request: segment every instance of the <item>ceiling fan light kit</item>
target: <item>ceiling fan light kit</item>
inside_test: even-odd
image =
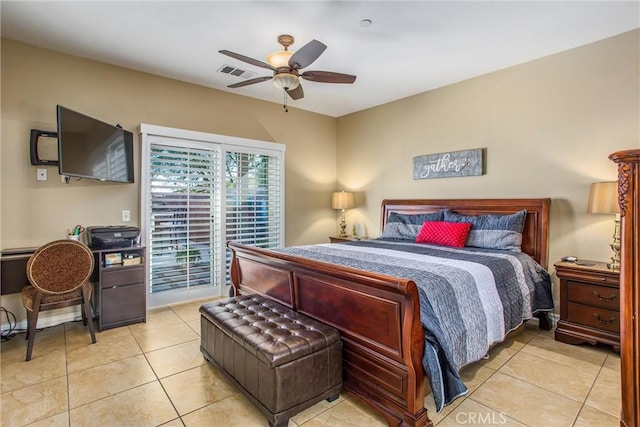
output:
[[[298,76],[293,74],[287,73],[278,73],[274,76],[272,81],[275,87],[286,90],[291,90],[297,88],[300,84]]]
[[[316,82],[327,83],[337,83],[350,84],[355,81],[356,76],[325,71],[307,71],[300,74],[299,70],[308,66],[316,60],[326,49],[326,45],[316,40],[312,40],[296,52],[288,51],[289,46],[294,43],[294,38],[287,34],[278,36],[278,43],[282,45],[284,50],[274,52],[268,55],[265,62],[226,50],[221,50],[218,52],[249,64],[273,71],[273,75],[260,77],[229,85],[228,88],[237,88],[272,79],[274,86],[285,91],[285,111],[286,109],[286,94],[294,100],[303,98],[304,94],[299,78]]]

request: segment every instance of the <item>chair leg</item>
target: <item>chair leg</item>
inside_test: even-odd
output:
[[[35,335],[37,324],[38,317],[40,309],[42,294],[39,292],[37,292],[34,299],[31,311],[27,310],[28,326],[27,332],[28,340],[26,357],[26,361],[31,360],[32,353]]]
[[[84,302],[84,298],[83,301],[81,304],[81,316],[83,325],[87,326],[87,318],[86,311],[84,308],[85,306]]]
[[[96,343],[96,340],[93,320],[91,316],[91,303],[87,293],[83,289],[83,304],[82,302],[83,317],[86,318],[91,337],[92,343]]]
[[[27,342],[26,362],[31,360],[34,341],[37,323],[38,315],[38,311],[33,310],[35,311],[29,312],[29,310],[27,315],[28,321],[28,325],[27,336],[28,344]]]
[[[28,310],[26,310],[27,326],[30,324],[30,311]],[[25,334],[25,340],[28,340],[30,334],[29,333],[29,327],[27,327],[27,330]]]

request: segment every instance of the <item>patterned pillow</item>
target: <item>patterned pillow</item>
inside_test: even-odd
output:
[[[471,222],[456,222],[436,221],[432,222],[426,221],[423,225],[416,239],[416,243],[429,243],[457,247],[464,247],[469,232],[472,226]]]
[[[512,214],[461,215],[448,209],[444,211],[444,220],[454,222],[468,222],[472,223],[472,227],[467,238],[466,246],[494,249],[500,249],[521,252],[522,236],[525,221],[527,213],[525,209]]]
[[[422,214],[402,214],[394,212],[390,213],[382,233],[381,238],[396,239],[408,239],[414,242],[424,222],[429,221],[443,221],[443,210],[437,212]]]

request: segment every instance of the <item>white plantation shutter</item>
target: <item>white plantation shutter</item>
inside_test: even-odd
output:
[[[275,247],[281,245],[281,218],[282,200],[280,166],[280,160],[278,156],[240,152],[226,152],[226,173],[225,177],[226,191],[225,210],[226,230],[226,239],[265,248]]]
[[[229,278],[230,251],[226,250],[225,243],[230,240],[266,248],[282,246],[284,241],[284,145],[150,125],[141,125],[142,147],[143,226],[143,235],[148,253],[149,305],[156,305],[216,295],[226,295]]]
[[[220,155],[216,146],[214,150],[150,144],[150,173],[149,180],[151,217],[150,244],[150,292],[154,293],[166,290],[199,286],[217,286],[219,276],[217,272],[218,243],[216,221],[218,208]]]

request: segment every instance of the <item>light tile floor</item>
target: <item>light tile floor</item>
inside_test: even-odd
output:
[[[71,322],[37,332],[32,361],[24,362],[26,344],[23,333],[1,345],[1,426],[244,426],[267,426],[266,420],[241,393],[201,356],[199,349],[199,308],[202,301],[150,310],[147,322],[97,333],[97,344],[91,345],[87,329],[79,322]],[[461,373],[469,389],[469,394],[436,414],[431,396],[424,399],[431,419],[438,426],[484,425],[507,426],[618,426],[620,400],[619,355],[608,347],[572,346],[557,342],[550,331],[539,331],[533,323],[512,334],[508,340],[492,349],[488,358],[464,368]],[[324,401],[293,417],[288,425],[311,427],[332,426],[385,426],[384,419],[349,393],[343,392],[339,400],[329,403]]]

